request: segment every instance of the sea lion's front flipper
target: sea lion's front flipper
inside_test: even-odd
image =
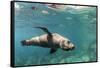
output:
[[[50,36],[52,36],[52,33],[45,27],[36,27],[34,28],[39,28],[43,30],[45,32]]]
[[[56,52],[57,50],[58,49],[51,48],[50,53],[51,54]]]

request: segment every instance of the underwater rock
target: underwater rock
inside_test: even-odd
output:
[[[62,59],[59,63],[68,63],[64,61],[66,60],[64,59]]]
[[[96,47],[96,41],[92,41],[94,42],[90,43],[90,46],[88,48],[87,53],[88,57],[89,55],[90,61],[96,61],[96,56],[97,58],[96,54],[96,50],[97,52]]]
[[[55,58],[51,60],[50,63],[53,64],[58,63],[58,62],[57,58]]]
[[[87,62],[91,59],[87,56],[89,55],[83,55],[82,60],[82,62]]]

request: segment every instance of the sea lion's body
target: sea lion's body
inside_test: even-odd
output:
[[[47,48],[51,48],[51,53],[55,52],[58,48],[60,48],[64,50],[68,50],[71,49],[69,50],[73,49],[74,45],[70,42],[70,40],[56,33],[52,33],[50,34],[46,34],[35,37],[32,38],[28,40],[23,40],[22,43],[24,45],[30,46],[31,45],[43,47]],[[46,32],[48,32],[47,30]]]
[[[29,40],[26,40],[26,41],[28,45],[33,45],[31,44],[37,45],[43,47],[49,48],[53,48],[57,47],[55,48],[61,47],[58,45],[62,43],[62,41],[67,40],[67,39],[56,33],[53,33],[51,38],[50,36],[49,38],[48,34],[45,34],[40,36],[34,37]]]

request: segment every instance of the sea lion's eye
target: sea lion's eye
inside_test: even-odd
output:
[[[70,41],[67,41],[68,44],[70,44]]]

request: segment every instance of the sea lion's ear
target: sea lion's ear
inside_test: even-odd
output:
[[[51,54],[56,52],[57,50],[58,49],[51,48],[50,53]]]

